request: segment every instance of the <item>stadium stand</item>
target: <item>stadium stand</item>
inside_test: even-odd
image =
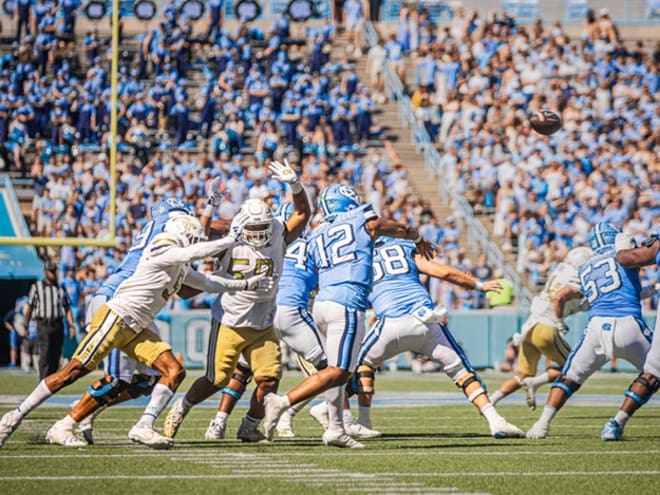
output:
[[[281,184],[268,178],[267,165],[272,158],[285,158],[299,164],[311,199],[332,179],[355,185],[383,215],[422,225],[426,235],[442,247],[443,258],[471,269],[470,261],[458,244],[461,226],[434,216],[429,204],[411,190],[406,169],[381,148],[383,134],[375,119],[376,104],[347,57],[343,40],[338,49],[334,25],[324,21],[305,31],[305,38],[294,37],[288,18],[278,15],[268,28],[236,23],[237,29],[222,29],[205,39],[185,16],[166,8],[157,27],[136,39],[124,36],[120,47],[116,221],[118,248],[44,248],[42,256],[59,260],[62,276],[80,316],[87,300],[122,257],[138,229],[145,224],[149,205],[164,195],[172,195],[193,204],[200,214],[211,179],[221,175],[227,192],[217,217],[230,219],[247,197],[265,198],[276,208],[285,198]],[[55,8],[45,9],[35,31],[3,49],[0,70],[0,133],[4,133],[3,159],[4,171],[33,181],[33,200],[27,212],[31,232],[38,236],[106,239],[109,235],[109,180],[108,157],[110,102],[108,37],[94,27],[72,39],[48,28],[60,25]],[[439,291],[436,296],[452,307],[467,309],[484,306],[484,299]],[[190,301],[176,301],[170,310],[207,306],[211,299],[202,295]]]
[[[558,21],[547,27],[539,21],[533,26],[519,26],[513,17],[498,13],[485,17],[459,8],[448,25],[435,25],[423,6],[403,5],[396,33],[388,42],[392,65],[401,68],[399,51],[403,52],[412,109],[420,127],[424,127],[442,155],[439,168],[449,187],[466,198],[504,251],[517,255],[510,259],[532,287],[543,282],[550,268],[571,246],[585,242],[588,229],[597,222],[608,221],[622,225],[627,232],[639,236],[651,227],[658,204],[657,149],[658,107],[658,48],[621,41],[607,10],[588,11],[581,40],[569,38]],[[564,128],[548,139],[531,131],[526,121],[529,110],[547,108],[561,112]]]

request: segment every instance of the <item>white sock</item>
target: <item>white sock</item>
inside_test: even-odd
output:
[[[52,395],[52,393],[46,384],[45,380],[41,380],[37,386],[24,400],[16,409],[23,418]]]
[[[248,414],[244,417],[244,424],[245,422],[248,426],[250,430],[256,430],[261,422],[261,419],[255,418],[253,417]]]
[[[328,429],[340,430],[344,430],[343,421],[343,386],[335,387],[328,389],[325,393],[326,402],[328,411],[328,416],[329,424]]]
[[[498,403],[504,396],[504,395],[500,390],[496,390],[496,391],[489,395],[490,400],[492,405],[494,405]]]
[[[525,382],[526,382],[528,386],[533,386],[531,387],[536,388],[542,385],[551,382],[547,371],[537,376],[525,378]]]
[[[540,418],[539,418],[538,422],[542,422],[546,424],[549,424],[557,413],[557,409],[551,406],[546,405],[544,408]]]
[[[286,413],[293,417],[305,407],[312,399],[308,399],[295,404],[288,409]]]
[[[226,425],[229,414],[225,412],[219,411],[216,413],[215,420],[216,422],[222,424],[222,425]]]
[[[363,425],[370,425],[371,423],[370,415],[371,407],[368,405],[359,405],[359,409],[358,422]]]
[[[615,418],[614,418],[618,424],[622,427],[624,427],[628,420],[629,420],[631,416],[627,413],[621,410],[619,410],[615,416]]]
[[[181,405],[185,413],[188,413],[190,409],[195,405],[191,403],[187,400],[187,395],[183,397]]]
[[[353,424],[354,420],[352,413],[350,409],[344,409],[343,412],[343,421],[344,425]]]
[[[489,424],[494,421],[495,421],[501,417],[494,407],[492,403],[488,403],[479,409],[480,411],[487,420]]]
[[[78,422],[73,419],[70,415],[67,415],[59,422],[63,425],[69,427],[74,428],[77,426]]]
[[[167,405],[174,394],[172,390],[164,384],[157,383],[154,388],[149,402],[145,409],[143,414],[139,422],[148,426],[153,427],[154,423],[156,419]]]

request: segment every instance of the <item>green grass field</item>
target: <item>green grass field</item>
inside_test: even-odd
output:
[[[44,434],[53,422],[66,414],[66,407],[43,407],[35,411],[0,451],[0,484],[3,494],[115,494],[186,493],[295,494],[358,493],[387,494],[440,493],[547,494],[660,494],[660,417],[657,400],[630,420],[624,442],[605,444],[599,440],[600,429],[607,418],[617,410],[616,406],[567,406],[559,415],[548,439],[539,442],[524,439],[494,440],[488,434],[487,424],[470,405],[395,407],[373,407],[374,427],[383,432],[383,438],[366,442],[367,448],[358,452],[325,447],[320,444],[320,429],[305,411],[295,421],[298,439],[276,440],[270,445],[243,444],[235,439],[213,442],[203,440],[203,434],[215,410],[209,407],[194,408],[181,429],[174,448],[164,452],[129,444],[125,434],[140,414],[142,407],[120,407],[104,412],[96,422],[96,445],[72,450],[44,444]],[[414,393],[447,392],[458,393],[443,375],[408,376],[401,374],[377,378],[377,392],[404,392],[412,397]],[[604,394],[603,400],[617,404],[633,375],[600,375],[593,378],[577,395]],[[4,413],[36,384],[36,377],[4,374],[0,376],[0,412]],[[524,430],[530,427],[541,411],[528,411],[520,394],[498,406],[501,413]],[[228,436],[233,438],[245,409],[239,406],[229,421]],[[505,378],[501,376],[485,377],[492,390]],[[72,396],[82,391],[88,380],[63,392]],[[299,376],[285,377],[283,390],[300,380]],[[185,391],[190,383],[190,377],[180,390]]]

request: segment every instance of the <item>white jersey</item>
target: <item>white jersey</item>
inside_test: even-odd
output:
[[[220,292],[225,290],[241,288],[244,281],[227,280],[219,277],[204,275],[190,268],[190,263],[217,253],[233,245],[233,241],[226,238],[215,241],[200,243],[185,247],[180,247],[176,239],[165,232],[156,236],[146,248],[133,275],[120,284],[113,297],[107,304],[129,326],[137,333],[148,326],[163,307],[169,298],[179,290],[184,283],[192,288],[213,292]]]
[[[266,329],[273,324],[278,283],[282,272],[286,245],[285,238],[286,230],[284,225],[277,218],[273,222],[273,229],[272,238],[268,245],[258,249],[240,241],[223,255],[221,262],[223,274],[231,275],[238,279],[243,279],[266,272],[268,276],[272,276],[274,280],[273,288],[267,292],[248,291],[230,292],[223,294],[221,301],[223,314],[222,319],[223,324],[232,328],[247,327],[257,330]]]
[[[541,293],[533,298],[530,309],[531,313],[528,322],[540,322],[555,327],[561,322],[556,316],[554,311],[553,304],[555,296],[561,288],[568,285],[579,290],[580,288],[577,269],[567,263],[561,262],[550,275]],[[564,307],[564,317],[577,312],[580,310],[580,299],[569,301]]]

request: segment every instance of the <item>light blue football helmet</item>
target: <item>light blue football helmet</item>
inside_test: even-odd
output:
[[[161,216],[177,211],[183,212],[187,214],[192,214],[192,208],[181,200],[174,198],[161,198],[152,205],[150,212],[152,219]]]
[[[334,184],[325,188],[319,196],[318,202],[318,206],[323,216],[325,221],[331,221],[335,218],[337,214],[353,210],[361,205],[361,200],[358,194],[352,187],[341,184]]]
[[[620,229],[610,223],[597,223],[591,230],[589,236],[589,245],[596,254],[601,254],[614,247],[617,234],[621,233]]]

